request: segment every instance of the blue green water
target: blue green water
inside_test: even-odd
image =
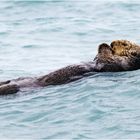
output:
[[[113,40],[120,39],[127,39],[140,44],[140,1],[122,0],[106,0],[102,1],[86,0],[50,0],[41,2],[39,1],[6,1],[0,2],[0,81],[25,76],[33,76],[46,74],[57,69],[67,65],[91,60],[95,57],[97,50],[99,44],[104,42],[109,43]],[[140,70],[135,71],[116,73],[105,73],[94,75],[66,85],[47,87],[42,89],[32,90],[24,92],[19,92],[18,94],[4,97],[0,97],[0,139],[27,139],[31,140],[40,139],[100,139],[131,139],[140,138]]]

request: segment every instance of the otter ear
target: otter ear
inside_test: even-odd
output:
[[[111,50],[109,45],[105,43],[103,43],[99,45],[98,49],[98,53],[103,53],[107,50]]]

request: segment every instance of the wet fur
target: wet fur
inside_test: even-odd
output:
[[[4,95],[16,93],[16,92],[20,91],[20,89],[28,87],[43,87],[51,85],[59,85],[68,83],[82,78],[88,75],[88,73],[93,74],[97,72],[113,72],[128,71],[133,70],[140,69],[140,47],[137,45],[126,40],[118,40],[114,41],[109,45],[105,43],[99,45],[98,49],[98,53],[94,60],[86,63],[84,63],[77,65],[71,65],[55,71],[43,76],[33,78],[31,77],[14,79],[3,82],[0,83],[0,95]]]

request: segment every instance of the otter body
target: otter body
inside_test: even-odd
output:
[[[84,63],[77,65],[71,65],[60,69],[43,76],[33,78],[31,77],[14,79],[3,82],[0,83],[0,95],[12,94],[17,92],[21,89],[23,88],[38,87],[43,87],[51,85],[59,85],[68,83],[82,78],[89,75],[94,74],[98,72],[115,72],[128,71],[140,69],[140,47],[137,45],[126,40],[119,40],[111,42],[111,45],[104,43],[98,46],[98,53],[94,60],[86,63]]]

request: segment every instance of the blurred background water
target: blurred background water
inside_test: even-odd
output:
[[[140,44],[140,1],[122,0],[102,0],[98,1],[92,0],[50,0],[46,1],[0,1],[0,80],[10,79],[25,76],[33,76],[45,74],[67,65],[91,60],[95,57],[97,50],[99,44],[104,42],[109,43],[113,40],[120,39],[127,39]],[[16,94],[11,96],[0,97],[0,139],[47,139],[107,139],[128,139],[140,138],[140,70],[135,71],[116,73],[105,73],[94,75],[66,85],[48,87],[41,89],[33,90]]]

